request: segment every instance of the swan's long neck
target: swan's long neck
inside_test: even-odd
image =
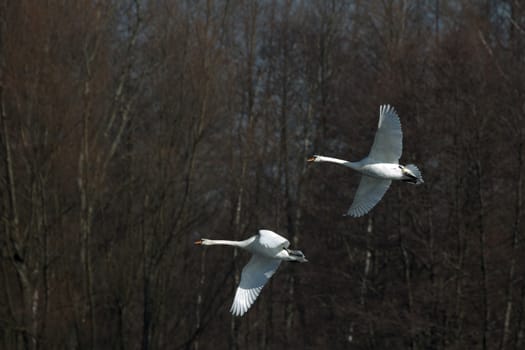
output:
[[[360,166],[360,162],[352,162],[345,160],[331,157],[323,156],[317,156],[317,161],[322,162],[328,162],[337,164],[345,166],[354,169],[358,169]]]
[[[220,240],[202,239],[202,245],[226,245],[238,247],[242,248],[246,248],[252,241],[251,239],[244,240],[242,241],[224,240]]]

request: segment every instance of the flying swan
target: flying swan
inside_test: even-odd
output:
[[[363,175],[351,206],[346,214],[355,217],[359,217],[368,213],[381,199],[390,186],[392,180],[399,180],[415,184],[420,184],[424,182],[421,173],[416,165],[411,164],[404,166],[399,164],[398,161],[402,154],[402,132],[399,118],[394,108],[389,105],[382,105],[380,108],[380,114],[378,127],[372,147],[368,156],[360,161],[352,162],[336,158],[314,155],[308,159],[308,162],[330,162],[346,166],[359,172]]]
[[[262,229],[255,235],[245,240],[241,241],[201,239],[194,243],[198,245],[228,245],[244,249],[252,253],[252,257],[242,271],[240,283],[236,291],[234,299],[230,311],[234,316],[241,316],[246,313],[259,295],[261,290],[272,275],[274,274],[282,260],[297,262],[307,262],[307,260],[301,251],[288,249],[290,244],[287,239],[272,231]]]

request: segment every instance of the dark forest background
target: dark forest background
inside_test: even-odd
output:
[[[422,349],[525,349],[525,268],[524,235],[525,3],[515,0],[241,1],[137,0],[120,1],[0,0],[0,348],[9,349]],[[396,182],[369,215],[356,219],[342,216],[350,206],[360,175],[347,169],[328,164],[306,164],[306,157],[314,153],[358,161],[368,153],[377,125],[380,103],[396,107],[404,130],[404,154],[400,162],[418,164],[426,182],[421,187]],[[233,318],[228,312],[240,272],[250,255],[227,247],[198,248],[192,244],[197,238],[245,239],[261,228],[273,229],[287,238],[310,259],[308,264],[283,263],[250,311],[243,318]]]

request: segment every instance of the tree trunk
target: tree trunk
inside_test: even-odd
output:
[[[480,249],[480,255],[479,257],[481,277],[482,313],[483,317],[482,322],[482,349],[485,350],[488,348],[488,328],[489,318],[488,295],[488,278],[486,260],[486,254],[485,250],[486,246],[486,234],[484,230],[483,219],[484,221],[484,203],[482,195],[482,190],[481,186],[482,176],[481,160],[478,158],[475,162],[475,168],[477,179],[477,196],[479,208],[478,217],[478,229]]]
[[[409,318],[408,323],[409,330],[410,349],[413,350],[417,349],[417,345],[415,341],[414,333],[413,316],[413,307],[414,303],[413,299],[412,282],[412,270],[411,261],[403,234],[402,229],[404,224],[402,220],[401,209],[398,215],[399,241],[399,246],[401,251],[403,266],[403,271],[405,282],[408,312],[407,313]],[[398,190],[398,202],[401,203],[401,197],[400,190]]]
[[[25,350],[35,348],[35,334],[31,334],[33,322],[32,317],[32,288],[28,268],[26,264],[27,260],[23,256],[21,243],[22,241],[17,202],[16,186],[13,167],[14,168],[11,152],[11,146],[7,124],[7,118],[4,101],[4,95],[3,86],[0,84],[0,116],[5,152],[6,185],[9,209],[8,220],[6,227],[8,250],[9,257],[16,271],[19,285],[22,292],[22,324],[24,328],[21,333]]]
[[[366,232],[365,234],[366,244],[365,261],[363,273],[363,277],[361,282],[360,297],[360,304],[363,309],[363,312],[367,313],[368,307],[366,300],[366,295],[368,291],[368,281],[371,270],[372,270],[373,256],[374,253],[371,247],[370,242],[373,236],[374,229],[373,214],[369,214],[368,219]],[[367,336],[368,348],[375,348],[375,333],[373,323],[372,321],[367,321],[368,337]],[[349,328],[352,329],[353,325]]]
[[[511,318],[513,307],[513,286],[515,278],[515,269],[520,240],[520,231],[522,207],[523,161],[523,156],[522,133],[520,129],[519,135],[520,141],[518,145],[518,162],[517,166],[518,170],[516,186],[515,216],[512,234],[512,249],[510,253],[511,259],[509,266],[507,279],[506,300],[503,329],[503,333],[500,345],[501,350],[505,349],[509,340],[511,329]]]
[[[151,334],[153,311],[152,288],[151,283],[152,279],[152,275],[150,251],[150,246],[146,230],[146,224],[142,218],[142,243],[142,286],[143,290],[142,301],[142,327],[141,350],[148,350],[150,347],[151,340],[150,338]],[[146,211],[148,208],[148,197],[146,197],[143,204]]]

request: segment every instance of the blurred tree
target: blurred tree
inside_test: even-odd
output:
[[[525,340],[525,297],[523,240],[523,125],[525,8],[518,0],[260,1],[231,0],[91,1],[5,1],[0,2],[0,300],[0,347],[8,349],[105,348],[267,349],[288,347],[374,349],[522,348]],[[426,184],[416,187],[396,183],[369,215],[359,219],[341,218],[351,202],[359,177],[339,167],[306,165],[305,158],[315,152],[354,160],[365,156],[373,140],[379,104],[392,104],[400,114],[404,135],[403,163],[419,164]],[[260,228],[274,229],[286,237],[311,260],[308,264],[283,266],[244,318],[233,318],[228,311],[246,255],[230,249],[196,250],[191,243],[200,237],[244,239]]]

